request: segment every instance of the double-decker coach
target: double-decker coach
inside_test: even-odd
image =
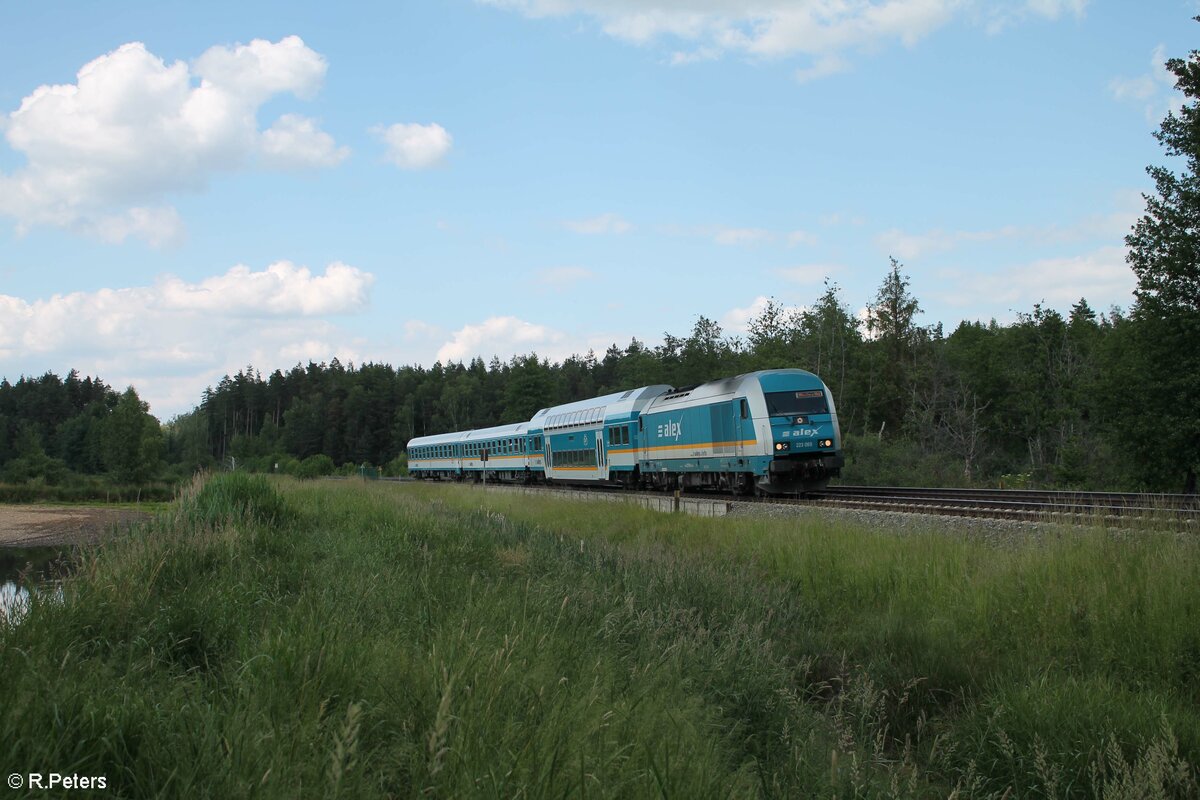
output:
[[[667,385],[655,385],[553,407],[537,413],[533,422],[540,422],[545,435],[545,475],[548,480],[566,483],[619,483],[631,485],[638,481],[637,449],[638,441],[637,420],[643,409],[655,398],[672,389]]]

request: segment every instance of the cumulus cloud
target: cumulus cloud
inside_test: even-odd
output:
[[[619,215],[609,212],[595,217],[564,222],[563,225],[568,229],[576,233],[587,235],[614,234],[623,234],[633,229],[632,224],[623,219]]]
[[[454,333],[451,338],[438,349],[436,357],[441,363],[467,361],[477,356],[487,358],[493,355],[503,356],[539,351],[547,355],[547,347],[557,354],[567,337],[558,331],[510,316],[489,318],[476,325],[466,325]]]
[[[320,130],[315,120],[294,114],[285,114],[262,134],[261,150],[264,161],[268,165],[285,169],[334,166],[346,159],[350,153],[349,147],[337,146],[332,136]]]
[[[323,275],[314,276],[308,268],[296,266],[287,260],[271,264],[265,271],[255,272],[245,265],[235,266],[223,275],[208,278],[197,284],[190,284],[171,276],[161,281],[156,291],[161,306],[166,309],[245,316],[314,316],[347,313],[362,309],[368,303],[368,292],[375,276],[340,262],[329,264]]]
[[[326,60],[293,35],[274,43],[257,39],[246,45],[212,47],[190,65],[178,60],[169,65],[138,42],[129,43],[82,66],[74,84],[40,86],[23,99],[18,110],[0,117],[0,124],[9,147],[25,156],[26,164],[11,174],[0,174],[0,214],[16,219],[19,232],[36,225],[54,225],[117,242],[134,235],[155,244],[171,243],[180,237],[183,225],[165,198],[172,193],[201,191],[215,173],[244,168],[260,161],[273,166],[328,166],[342,160],[349,151],[339,147],[308,118],[288,114],[260,133],[255,116],[264,103],[282,93],[309,98],[318,90],[326,70]]]
[[[378,126],[372,128],[372,132],[386,144],[387,150],[385,157],[387,161],[403,169],[415,170],[433,167],[442,161],[452,148],[452,137],[442,126],[435,123],[430,125],[398,123],[386,127]]]
[[[531,18],[579,15],[593,19],[607,35],[636,45],[649,45],[664,39],[685,43],[686,49],[673,50],[669,63],[677,65],[717,58],[727,53],[754,58],[805,58],[810,64],[797,70],[795,77],[801,82],[831,75],[849,68],[843,53],[897,41],[909,47],[959,17],[981,22],[991,31],[1031,16],[1054,20],[1066,14],[1082,15],[1087,0],[1011,0],[986,4],[969,0],[763,0],[750,4],[736,0],[478,0],[484,3],[517,12]]]
[[[48,363],[64,364],[101,377],[119,387],[134,383],[159,414],[179,413],[196,404],[205,385],[248,364],[287,365],[306,358],[357,360],[360,344],[321,316],[358,311],[365,306],[372,275],[336,262],[319,275],[286,262],[279,262],[258,273],[241,266],[192,284],[170,276],[151,286],[101,289],[31,300],[0,294],[0,362],[11,368],[43,371]]]

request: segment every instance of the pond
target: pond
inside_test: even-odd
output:
[[[0,620],[18,623],[28,609],[30,591],[41,592],[47,591],[61,597],[60,580],[67,574],[73,551],[68,547],[36,547],[32,548],[0,548]]]

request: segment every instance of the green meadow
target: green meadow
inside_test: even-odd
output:
[[[200,482],[152,521],[81,555],[60,596],[38,595],[23,621],[0,625],[0,771],[105,776],[112,797],[616,797],[1183,798],[1200,796],[1200,549],[1194,536],[1060,528],[1004,544],[934,531],[869,530],[832,517],[695,519],[605,502],[567,502],[463,487],[279,481],[233,473]]]

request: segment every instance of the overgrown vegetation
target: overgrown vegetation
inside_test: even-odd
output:
[[[1002,546],[942,533],[889,534],[819,518],[700,520],[615,505],[574,504],[453,487],[278,482],[225,474],[190,489],[175,511],[86,557],[58,603],[38,597],[22,624],[1,631],[0,759],[9,764],[55,764],[79,774],[103,775],[121,796],[295,796],[920,797],[1195,797],[1200,739],[1200,639],[1186,610],[1200,602],[1200,552],[1194,539],[1067,531]]]

